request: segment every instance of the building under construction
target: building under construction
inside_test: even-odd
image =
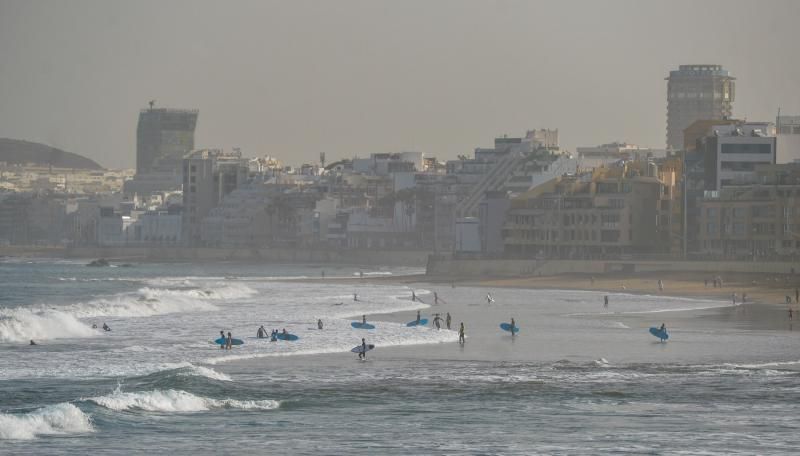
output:
[[[137,129],[137,174],[146,174],[158,168],[168,168],[181,169],[183,156],[194,149],[194,136],[199,110],[184,110],[160,108],[154,108],[152,101],[150,107],[140,112]]]

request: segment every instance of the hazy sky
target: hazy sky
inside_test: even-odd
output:
[[[786,114],[800,114],[800,61],[795,50],[800,39],[800,1],[495,1],[228,1],[0,1],[0,136],[38,141],[86,155],[109,167],[132,167],[135,162],[135,131],[138,112],[152,98],[162,107],[199,108],[196,147],[241,147],[246,156],[273,155],[290,164],[317,160],[319,152],[326,152],[329,160],[378,152],[417,150],[446,159],[491,145],[495,135],[522,135],[527,128],[559,128],[563,148],[620,140],[653,147],[665,147],[666,75],[681,63],[722,63],[738,79],[734,116],[773,121],[779,105]]]

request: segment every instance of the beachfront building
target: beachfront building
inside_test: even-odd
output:
[[[671,71],[667,79],[667,149],[681,150],[684,143],[684,130],[697,120],[719,120],[730,118],[732,114],[732,106],[735,96],[735,78],[720,65],[696,64],[698,65],[680,65],[678,70]]]
[[[784,116],[777,116],[776,123],[776,163],[781,164],[800,162],[800,116]]]
[[[248,180],[248,159],[242,159],[239,152],[226,153],[219,149],[204,149],[191,152],[183,158],[183,218],[182,225],[184,241],[194,245],[201,242],[201,222],[207,214],[223,200],[221,199]]]
[[[700,140],[697,151],[703,154],[704,160],[704,180],[705,190],[715,191],[728,186],[750,185],[757,182],[755,170],[756,166],[776,163],[776,140],[774,124],[767,122],[747,122],[736,124],[715,126],[705,137]]]
[[[504,230],[505,255],[509,256],[546,258],[598,258],[638,253],[668,253],[670,248],[671,203],[674,198],[675,171],[660,171],[655,163],[640,161],[607,168],[599,168],[589,173],[561,176],[511,200],[511,207],[507,214]]]
[[[800,164],[762,165],[756,168],[757,184],[724,188],[718,191],[708,191],[703,199],[698,202],[700,216],[699,223],[700,254],[707,258],[744,259],[748,260],[786,258],[796,259],[800,253]]]

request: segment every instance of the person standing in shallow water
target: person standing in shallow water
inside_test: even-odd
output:
[[[459,343],[463,345],[465,342],[465,330],[464,323],[462,322],[460,323],[459,334]]]
[[[364,360],[366,360],[366,357],[367,345],[365,341],[365,338],[362,338],[362,345],[360,353],[357,355],[359,355],[359,359]]]
[[[229,330],[225,343],[225,347],[227,350],[231,350],[232,348],[232,335],[230,331]]]
[[[445,321],[446,325],[446,327],[449,331],[451,328],[451,315],[447,312]]]

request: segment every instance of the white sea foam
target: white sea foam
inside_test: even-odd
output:
[[[19,308],[15,309],[0,309],[0,342],[22,342],[26,343],[30,340],[44,340],[62,338],[90,337],[98,333],[71,314],[55,310],[37,310],[26,308]]]
[[[76,434],[92,432],[93,429],[90,416],[86,414],[73,404],[61,403],[44,407],[28,413],[19,415],[0,413],[0,439],[8,439],[29,440],[41,435]]]
[[[280,402],[272,400],[250,400],[216,399],[199,396],[182,390],[157,390],[138,392],[122,392],[119,388],[110,395],[90,398],[88,400],[98,405],[115,411],[138,410],[152,412],[197,412],[223,408],[249,410],[269,410],[279,408]]]
[[[231,377],[224,373],[218,372],[210,368],[202,366],[198,366],[190,363],[184,363],[179,368],[180,370],[177,375],[182,376],[199,376],[220,381],[232,381]]]
[[[81,303],[65,307],[69,312],[81,318],[90,318],[103,316],[114,317],[143,317],[176,313],[219,310],[212,302],[239,299],[253,295],[255,291],[248,287],[241,284],[233,284],[217,287],[210,287],[206,289],[162,289],[147,287],[142,288],[134,293],[125,293],[106,298],[100,298],[85,303]]]

